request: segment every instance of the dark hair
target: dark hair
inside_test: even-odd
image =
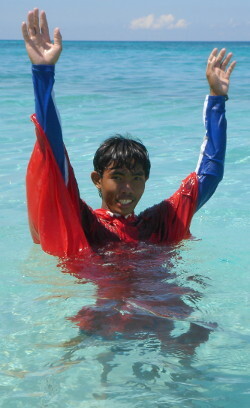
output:
[[[105,169],[112,163],[115,167],[120,168],[125,167],[129,169],[129,170],[133,169],[136,165],[140,164],[145,172],[145,177],[148,178],[149,176],[151,166],[148,152],[146,148],[140,140],[136,140],[132,139],[129,135],[124,136],[117,134],[116,135],[105,140],[96,151],[93,161],[94,169],[96,171],[102,176]]]

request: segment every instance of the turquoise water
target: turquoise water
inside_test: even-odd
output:
[[[232,77],[230,99],[227,103],[228,143],[225,176],[213,198],[195,216],[192,225],[193,238],[174,248],[143,246],[135,248],[121,246],[117,253],[111,247],[99,252],[99,258],[91,259],[86,270],[81,264],[62,264],[33,244],[28,231],[25,196],[25,171],[34,141],[33,127],[28,117],[34,110],[30,68],[22,42],[0,40],[1,76],[0,88],[1,154],[0,170],[1,184],[0,198],[1,212],[1,267],[0,406],[6,408],[52,407],[125,408],[154,407],[222,408],[248,407],[250,399],[249,251],[250,151],[249,146],[250,116],[249,112],[250,88],[249,73],[250,43],[227,43],[226,47],[234,52],[238,65]],[[93,208],[99,207],[99,197],[89,178],[93,153],[104,138],[114,133],[130,133],[142,139],[151,154],[152,170],[145,194],[138,207],[138,211],[167,197],[177,188],[181,180],[195,168],[204,131],[202,121],[203,100],[208,91],[204,73],[206,58],[216,43],[144,43],[66,42],[57,70],[56,96],[63,123],[65,141],[76,173],[82,195]],[[79,330],[81,311],[94,310],[95,304],[104,304],[94,313],[98,328],[88,333]],[[132,312],[132,327],[111,336],[107,330],[119,316],[125,316]],[[115,307],[108,305],[107,284],[112,293],[116,293]],[[164,307],[165,297],[170,302]],[[145,299],[150,306],[145,310]],[[152,322],[152,330],[146,326]]]

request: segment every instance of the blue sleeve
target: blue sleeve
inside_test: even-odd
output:
[[[53,96],[53,90],[55,71],[55,67],[52,65],[32,65],[32,74],[35,98],[35,110],[38,121],[45,133],[48,139],[56,160],[65,181],[65,152],[59,115],[57,111]]]
[[[224,164],[226,148],[226,136],[227,124],[225,116],[225,106],[226,96],[207,96],[205,100],[204,109],[204,122],[206,131],[205,138],[201,147],[201,151],[196,170],[198,177],[198,201],[196,211],[203,206],[214,193],[220,181],[222,180],[224,171]]]

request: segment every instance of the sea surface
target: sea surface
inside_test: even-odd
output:
[[[237,65],[232,77],[227,108],[228,130],[227,154],[224,179],[211,199],[194,217],[191,228],[192,238],[174,246],[132,245],[108,246],[84,261],[63,261],[46,254],[31,240],[27,219],[25,189],[25,172],[35,139],[33,126],[29,119],[34,110],[34,100],[29,62],[22,41],[0,41],[0,186],[0,243],[1,247],[0,328],[0,408],[180,408],[248,408],[250,404],[250,280],[249,254],[250,250],[250,42],[225,43],[187,42],[65,42],[62,55],[56,69],[55,94],[62,121],[64,138],[77,178],[82,197],[94,208],[100,207],[99,195],[90,180],[93,153],[105,138],[116,133],[129,133],[143,141],[150,153],[152,169],[145,193],[138,206],[139,211],[170,196],[178,187],[182,179],[195,169],[204,133],[202,117],[203,102],[208,90],[205,76],[206,60],[213,47],[225,47],[234,53]]]

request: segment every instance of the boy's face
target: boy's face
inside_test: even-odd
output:
[[[102,208],[109,209],[112,213],[116,213],[125,216],[131,214],[134,210],[144,191],[146,180],[145,173],[142,166],[139,164],[130,170],[125,167],[119,168],[112,167],[112,163],[103,173],[102,178],[95,170],[91,175],[93,181],[97,188],[101,191],[102,199]]]

